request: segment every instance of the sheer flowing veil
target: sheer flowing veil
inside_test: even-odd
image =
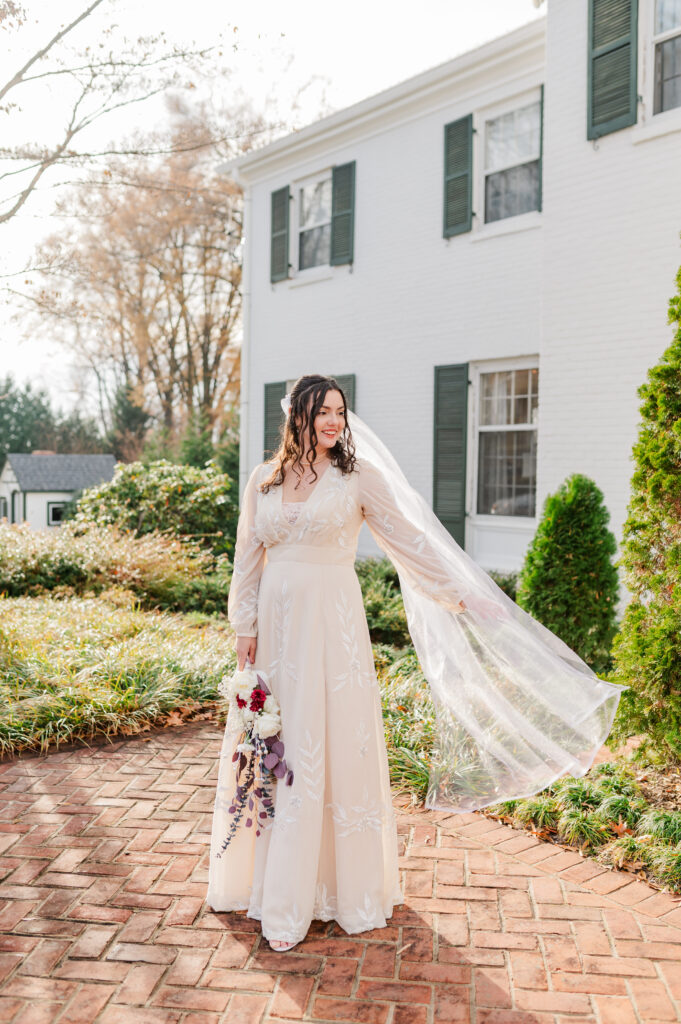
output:
[[[396,513],[413,526],[415,545],[429,544],[451,581],[451,587],[430,596],[408,583],[414,568],[401,563],[399,552],[386,550],[399,575],[409,632],[432,697],[435,712],[426,807],[463,813],[505,800],[533,795],[566,773],[581,777],[588,769],[610,730],[623,687],[601,679],[564,642],[519,607],[453,539],[422,496],[411,486],[388,448],[359,416],[348,409],[348,422],[358,456],[378,469],[389,488]],[[464,611],[457,611],[452,602],[452,593],[463,599]],[[280,404],[287,416],[291,400],[287,394]]]

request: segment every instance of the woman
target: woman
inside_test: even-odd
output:
[[[462,810],[537,791],[567,770],[583,775],[608,733],[621,688],[597,679],[588,667],[556,637],[521,611],[455,543],[373,432],[347,406],[342,390],[333,378],[307,374],[295,381],[280,449],[251,473],[242,500],[227,614],[237,636],[238,668],[248,661],[264,672],[281,709],[281,735],[294,784],[274,786],[274,816],[256,837],[253,829],[240,829],[223,851],[235,782],[231,757],[239,735],[225,731],[213,823],[207,902],[217,911],[246,909],[275,950],[289,949],[304,938],[312,919],[335,920],[350,934],[384,926],[402,897],[399,885],[396,821],[392,805],[379,690],[360,585],[354,567],[358,534],[363,522],[398,569],[410,633],[438,712],[427,805]]]

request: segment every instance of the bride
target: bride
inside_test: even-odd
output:
[[[238,669],[249,663],[264,673],[281,709],[281,735],[294,784],[274,786],[274,816],[257,830],[240,828],[225,848],[235,783],[232,758],[240,734],[225,729],[213,818],[207,902],[216,911],[242,910],[259,921],[273,949],[287,950],[304,939],[312,920],[335,921],[349,934],[385,927],[395,905],[404,902],[399,883],[396,819],[392,803],[380,695],[360,585],[354,568],[359,530],[364,522],[398,571],[410,634],[437,711],[426,806],[464,812],[506,799],[534,794],[564,773],[583,775],[609,732],[622,688],[599,679],[563,642],[520,609],[454,541],[371,428],[348,408],[344,394],[334,377],[300,376],[282,404],[287,415],[278,451],[251,471],[241,503],[227,616],[235,632]]]

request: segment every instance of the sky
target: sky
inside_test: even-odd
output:
[[[204,0],[108,0],[80,26],[74,44],[96,47],[111,34],[131,38],[164,32],[170,43],[205,46],[221,40],[225,75],[197,85],[218,107],[237,94],[249,98],[254,107],[292,123],[291,98],[297,94],[300,102],[291,126],[298,128],[392,86],[545,14],[546,4],[537,9],[533,0],[423,0],[417,6],[404,0],[347,0],[339,7],[310,0],[235,0],[231,4]],[[0,309],[0,376],[7,373],[51,392],[56,405],[68,411],[81,399],[70,354],[42,336],[26,337],[25,325],[14,322],[12,304],[5,301]],[[0,31],[0,84],[57,30],[88,6],[88,0],[23,0],[28,19],[19,32]],[[0,227],[0,274],[12,273],[28,264],[36,244],[56,227],[52,211],[59,178],[54,174],[14,221]],[[3,138],[16,143],[28,134],[35,140],[50,140],[51,127],[59,121],[59,97],[25,90],[23,119],[0,113]],[[96,129],[102,141],[121,137],[132,128],[152,128],[165,113],[161,102],[155,99]]]

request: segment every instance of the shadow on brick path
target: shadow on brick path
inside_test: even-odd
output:
[[[349,936],[334,922],[314,922],[306,939],[289,953],[275,953],[261,936],[259,923],[239,913],[215,914],[205,903],[209,833],[222,730],[211,723],[198,723],[100,747],[75,749],[0,763],[0,1020],[17,1024],[271,1024],[295,1021],[371,1024],[647,1024],[681,1020],[681,903],[625,872],[614,871],[481,816],[409,809],[407,801],[396,798],[405,899],[386,928]]]

